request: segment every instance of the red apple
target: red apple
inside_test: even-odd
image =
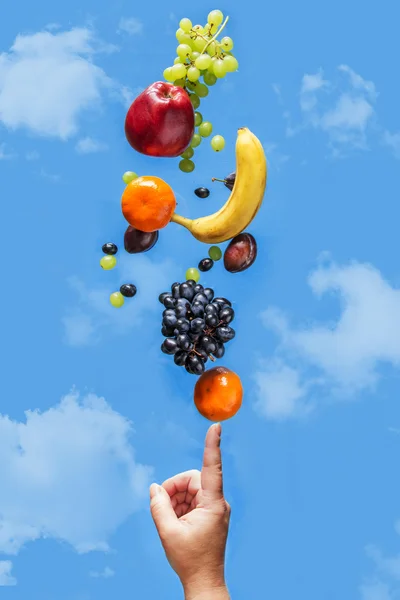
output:
[[[134,100],[127,113],[125,123],[125,132],[127,140],[136,151],[149,156],[162,157],[176,157],[183,153],[189,145],[193,136],[195,124],[194,110],[187,92],[183,89],[168,82],[155,82],[146,89]]]

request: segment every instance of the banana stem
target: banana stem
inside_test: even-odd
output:
[[[192,221],[189,219],[181,216],[175,213],[174,213],[171,218],[171,222],[182,225],[184,227],[190,230],[190,226]]]

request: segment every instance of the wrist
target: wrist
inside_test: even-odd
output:
[[[209,583],[204,579],[194,584],[184,586],[185,600],[230,600],[229,592],[224,581],[213,585]]]

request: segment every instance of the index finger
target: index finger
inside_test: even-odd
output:
[[[205,496],[211,500],[218,500],[223,498],[223,486],[222,461],[220,445],[221,439],[221,425],[218,423],[211,426],[208,431],[206,436],[201,475],[201,485]]]

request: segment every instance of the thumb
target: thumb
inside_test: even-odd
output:
[[[158,532],[160,534],[164,532],[169,528],[173,527],[177,521],[177,517],[173,509],[169,495],[165,489],[157,484],[153,483],[150,487],[150,506],[151,514]]]

